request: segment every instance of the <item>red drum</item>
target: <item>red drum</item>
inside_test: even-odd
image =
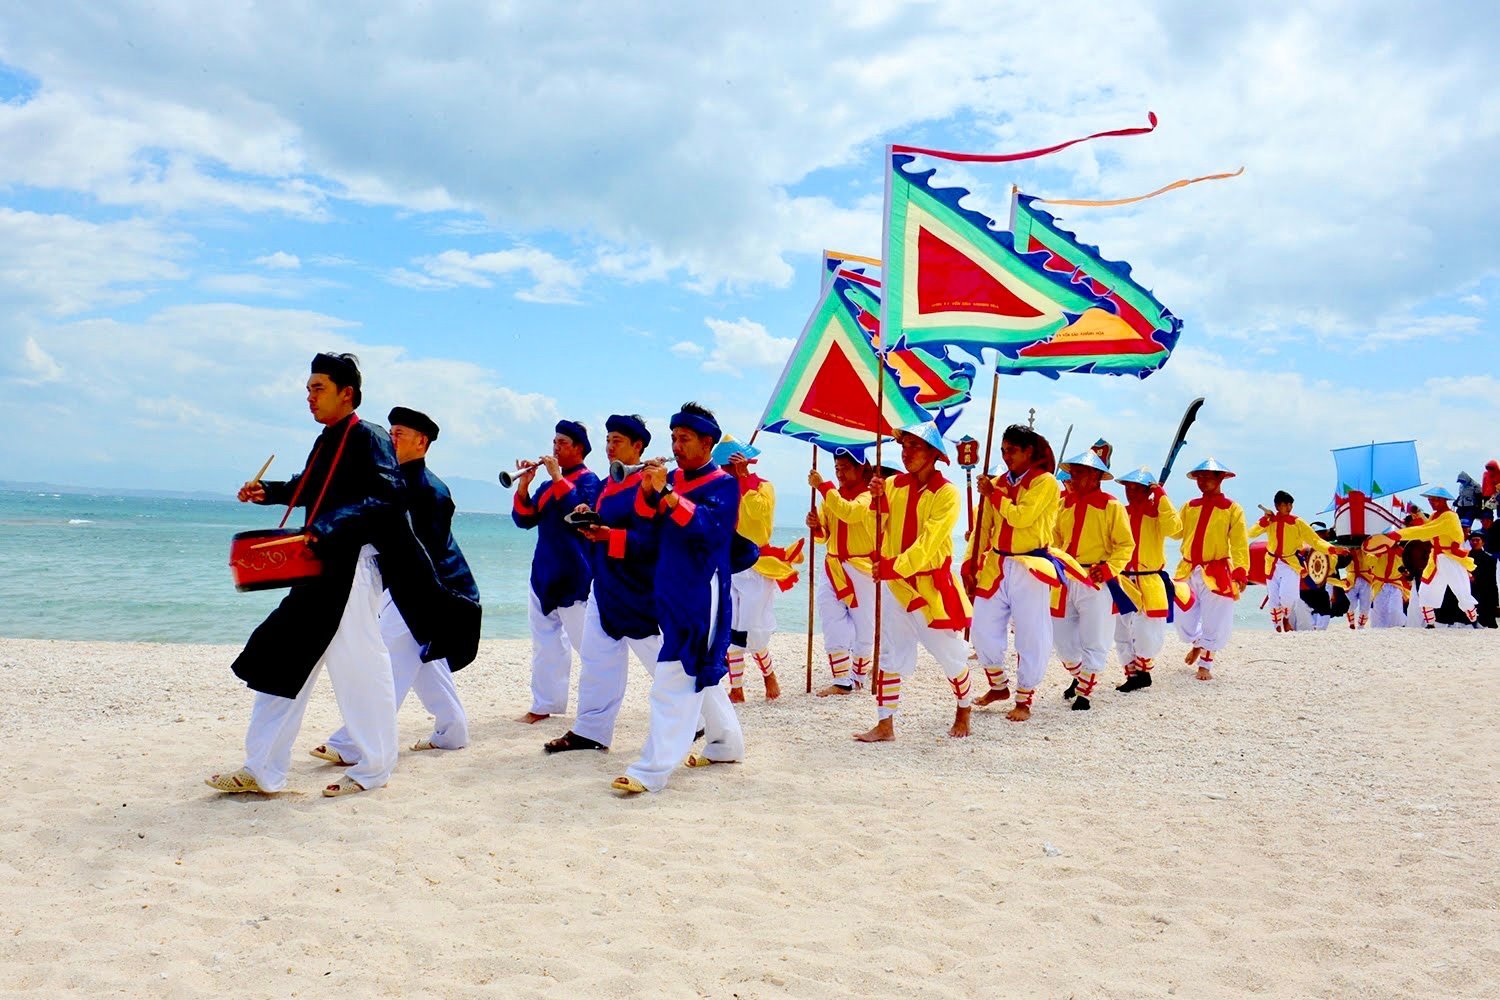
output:
[[[302,529],[278,528],[240,532],[233,535],[229,563],[236,590],[242,592],[288,587],[319,577],[323,571],[322,563],[309,549]]]
[[[1249,558],[1248,575],[1249,583],[1263,585],[1267,584],[1266,565],[1266,559],[1267,543],[1261,539],[1249,544]]]

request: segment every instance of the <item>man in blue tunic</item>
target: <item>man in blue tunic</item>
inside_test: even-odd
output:
[[[573,653],[581,644],[592,573],[585,540],[563,520],[580,504],[592,506],[600,491],[600,481],[583,463],[591,448],[586,428],[581,423],[563,419],[556,424],[552,454],[542,457],[537,464],[524,467],[518,478],[512,516],[515,524],[523,529],[537,529],[538,537],[531,568],[528,614],[532,638],[532,707],[518,721],[531,724],[566,711]],[[529,489],[539,467],[545,468],[551,480],[532,495]]]
[[[654,588],[655,606],[663,638],[650,696],[650,728],[640,757],[610,787],[627,794],[662,790],[679,763],[694,767],[741,760],[744,749],[743,733],[723,685],[730,634],[730,545],[738,523],[739,483],[711,461],[712,449],[723,435],[711,410],[687,402],[671,420],[673,455],[678,467],[669,479],[664,466],[652,465],[641,471],[640,500],[643,509],[651,512],[660,530]],[[689,755],[699,717],[703,720],[706,742],[703,753]]]
[[[577,719],[569,732],[543,745],[548,754],[583,749],[607,750],[613,739],[616,718],[627,687],[630,651],[634,652],[649,673],[654,673],[662,642],[657,623],[653,589],[656,565],[658,527],[654,512],[639,502],[642,471],[636,468],[621,480],[606,483],[593,509],[603,523],[579,529],[592,551],[593,587],[588,601],[581,647]],[[652,438],[640,415],[615,414],[606,419],[606,457],[631,468],[641,464],[641,454]],[[591,508],[579,503],[574,513],[587,513]]]

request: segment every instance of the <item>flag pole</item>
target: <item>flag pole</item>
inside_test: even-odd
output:
[[[874,623],[870,683],[872,693],[877,697],[877,724],[881,690],[878,683],[880,668],[882,601],[883,586],[878,569],[883,558],[883,527],[885,516],[877,509],[875,519],[874,556],[872,560],[872,574],[874,586]],[[876,369],[877,386],[875,419],[873,424],[875,436],[875,474],[884,481],[882,459],[883,390],[885,378],[885,353],[892,335],[888,312],[889,295],[882,293],[879,312],[880,335]],[[882,259],[890,260],[890,219],[894,146],[886,145],[884,152],[884,203],[882,217]],[[888,281],[891,274],[883,272],[882,281]],[[888,504],[888,493],[881,498]]]
[[[816,530],[809,528],[808,560],[808,624],[806,654],[806,676],[805,693],[812,693],[815,596],[816,582],[815,556],[816,542]],[[815,515],[817,511],[817,488],[810,488],[810,513]],[[812,444],[812,471],[817,472],[818,449],[817,444]]]

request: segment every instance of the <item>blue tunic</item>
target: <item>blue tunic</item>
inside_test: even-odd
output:
[[[739,514],[740,488],[735,478],[711,463],[692,472],[675,471],[670,486],[680,499],[674,511],[661,509],[662,494],[643,493],[643,506],[655,509],[660,533],[654,588],[657,616],[664,639],[659,662],[681,661],[685,672],[694,677],[699,691],[716,685],[727,671],[726,656],[730,640],[731,588],[730,550]]]
[[[563,479],[541,485],[531,498],[521,491],[516,494],[512,515],[515,524],[524,529],[538,528],[538,537],[530,572],[531,587],[544,614],[586,599],[590,588],[592,573],[586,542],[579,533],[562,520],[580,504],[592,507],[600,489],[600,480],[582,464],[563,471]]]
[[[654,520],[655,511],[638,503],[641,476],[636,472],[621,483],[606,483],[594,507],[610,531],[608,541],[593,543],[593,591],[604,633],[615,639],[627,638],[642,639],[658,633],[654,589],[659,529]]]

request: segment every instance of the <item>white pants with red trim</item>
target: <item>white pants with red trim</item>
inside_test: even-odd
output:
[[[1405,627],[1408,621],[1403,607],[1403,596],[1399,587],[1391,584],[1385,584],[1375,596],[1372,603],[1370,625],[1374,628],[1390,628]]]
[[[654,674],[663,642],[660,633],[640,639],[610,637],[603,628],[595,597],[592,593],[587,603],[583,638],[581,643],[577,717],[571,728],[573,733],[609,746],[613,739],[616,720],[628,684],[630,652],[634,652],[649,676]]]
[[[1083,673],[1102,673],[1106,670],[1113,629],[1113,600],[1111,592],[1105,587],[1095,588],[1069,577],[1065,582],[1067,596],[1064,616],[1054,622],[1054,637],[1057,654],[1064,663],[1081,664]]]
[[[837,597],[825,569],[819,567],[816,595],[816,607],[820,619],[825,649],[830,655],[840,651],[869,659],[873,653],[875,585],[871,577],[845,564],[845,570],[853,586],[856,606],[851,608]]]
[[[425,709],[434,716],[434,728],[429,740],[438,748],[450,750],[465,747],[469,740],[467,719],[455,686],[452,673],[445,659],[422,662],[421,648],[387,590],[384,595],[379,619],[381,635],[390,657],[398,713],[408,693],[414,689]],[[351,738],[346,724],[326,740],[326,745],[345,761],[356,762],[361,759],[360,751]]]
[[[1187,583],[1195,599],[1192,608],[1176,612],[1176,625],[1180,638],[1190,645],[1214,652],[1221,650],[1228,644],[1232,631],[1235,600],[1215,593],[1205,579],[1203,569],[1195,566]]]
[[[1138,657],[1153,660],[1159,655],[1164,645],[1168,622],[1165,617],[1153,617],[1144,612],[1138,611],[1116,617],[1114,632],[1117,655],[1122,665],[1128,664]]]
[[[1300,600],[1300,578],[1298,572],[1283,562],[1277,561],[1266,584],[1267,604],[1269,608],[1291,608]]]
[[[731,597],[732,605],[731,630],[747,632],[747,643],[743,648],[756,652],[767,650],[776,626],[774,601],[780,588],[775,583],[751,568],[734,574],[731,579]]]
[[[1362,578],[1358,578],[1348,592],[1351,612],[1357,616],[1367,615],[1371,612],[1373,604],[1372,588],[1369,580]]]
[[[397,762],[398,748],[395,694],[391,662],[380,633],[379,614],[383,586],[373,546],[365,545],[360,551],[351,590],[334,637],[294,700],[256,692],[247,732],[245,768],[267,792],[285,788],[292,750],[312,691],[322,669],[326,667],[338,706],[360,760],[344,774],[368,790],[386,784]]]
[[[543,615],[536,594],[528,588],[528,617],[532,638],[532,671],[531,688],[533,700],[530,712],[539,715],[564,714],[567,710],[573,653],[581,647],[587,602],[582,600]]]
[[[1466,614],[1478,605],[1472,595],[1469,575],[1459,562],[1447,554],[1439,554],[1432,580],[1421,583],[1418,593],[1418,602],[1423,609],[1434,609],[1441,606],[1445,590],[1452,590],[1460,608]]]
[[[1051,613],[1052,587],[1032,574],[1026,566],[1013,558],[1007,557],[1002,567],[1003,575],[995,595],[974,599],[971,635],[974,649],[982,666],[992,669],[1006,666],[1010,625],[1015,626],[1015,647],[1018,657],[1016,684],[1019,688],[1033,690],[1041,683],[1052,651],[1055,625]]]
[[[949,681],[959,680],[968,673],[969,644],[965,641],[961,630],[941,629],[930,626],[921,610],[907,611],[887,585],[882,601],[882,644],[878,670],[904,678],[913,674],[916,668],[919,645],[935,657]],[[885,719],[896,715],[898,705],[878,708],[878,718]],[[958,701],[958,707],[971,707],[971,699],[966,697]]]

